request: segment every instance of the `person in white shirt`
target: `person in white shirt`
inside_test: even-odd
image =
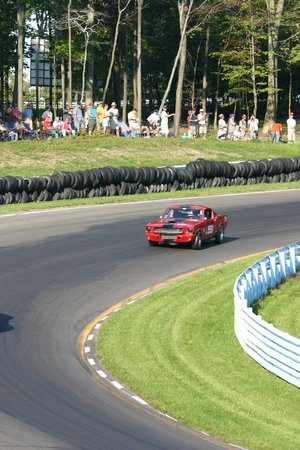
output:
[[[253,115],[252,114],[248,122],[249,136],[250,140],[257,139],[258,137],[258,119]]]
[[[167,137],[169,136],[169,125],[168,121],[169,117],[176,115],[173,113],[169,114],[166,107],[163,107],[163,109],[161,113],[161,130],[162,136]]]
[[[58,133],[59,136],[62,136],[62,134],[61,132],[63,123],[61,119],[61,117],[57,116],[56,117],[53,122],[52,127],[53,125],[53,130]]]
[[[224,115],[222,114],[219,115],[218,126],[218,138],[224,140],[226,139],[227,131],[227,124],[224,118]]]
[[[141,131],[139,122],[139,118],[137,116],[137,109],[134,108],[133,110],[129,112],[127,116],[128,118],[128,122],[132,137],[136,137]]]
[[[155,111],[151,113],[149,117],[147,119],[148,122],[150,126],[151,131],[152,130],[156,130],[158,128],[160,120],[160,115],[159,115],[157,110],[155,110]]]
[[[112,102],[111,106],[112,107],[108,110],[111,118],[114,117],[119,116],[119,111],[115,102]]]
[[[199,128],[199,136],[203,136],[204,141],[206,138],[207,132],[207,128],[208,120],[207,115],[202,108],[201,110],[200,108],[199,113],[197,116]]]
[[[295,142],[296,121],[294,118],[294,115],[292,111],[289,115],[289,117],[287,120],[287,126],[288,138],[288,142],[292,142],[291,143]]]

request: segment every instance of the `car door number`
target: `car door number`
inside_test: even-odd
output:
[[[213,232],[213,227],[214,229],[213,225],[208,225],[207,228],[206,234],[212,234]]]

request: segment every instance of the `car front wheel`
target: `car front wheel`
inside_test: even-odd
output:
[[[197,233],[195,238],[192,244],[192,249],[196,250],[200,250],[202,247],[202,242],[201,233],[199,230],[198,233]]]

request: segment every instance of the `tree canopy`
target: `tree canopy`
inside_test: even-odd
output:
[[[255,114],[270,124],[278,117],[286,117],[291,110],[297,113],[299,100],[300,80],[297,75],[300,65],[300,8],[298,0],[163,0],[61,0],[17,0],[0,0],[0,102],[2,111],[9,103],[37,102],[41,95],[56,108],[66,102],[116,101],[121,109],[140,105],[143,117],[155,108],[159,108],[164,97],[169,111],[184,119],[191,106],[198,108],[203,107],[216,118],[218,113]],[[28,89],[26,62],[31,55],[30,38],[35,38],[37,43],[46,40],[47,55],[37,54],[36,67],[45,58],[50,68],[50,86]],[[23,65],[23,81],[20,71],[20,60]]]

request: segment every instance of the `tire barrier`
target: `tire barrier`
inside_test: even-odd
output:
[[[242,347],[246,353],[262,366],[279,377],[300,388],[300,339],[292,336],[287,333],[277,329],[273,325],[268,323],[253,312],[252,307],[253,303],[267,294],[268,290],[275,287],[285,279],[293,275],[300,270],[300,242],[297,242],[268,255],[250,267],[242,274],[238,278],[235,283],[234,290],[235,316],[234,321],[235,333]]]
[[[10,176],[0,177],[0,204],[37,202],[68,199],[140,194],[156,192],[162,192],[239,185],[248,185],[261,183],[288,182],[300,180],[300,157],[293,158],[278,158],[271,160],[264,159],[230,163],[204,160],[200,159],[190,162],[184,167],[176,167],[172,166],[164,167],[106,167],[74,172],[60,171],[50,176],[32,177],[18,177]]]

